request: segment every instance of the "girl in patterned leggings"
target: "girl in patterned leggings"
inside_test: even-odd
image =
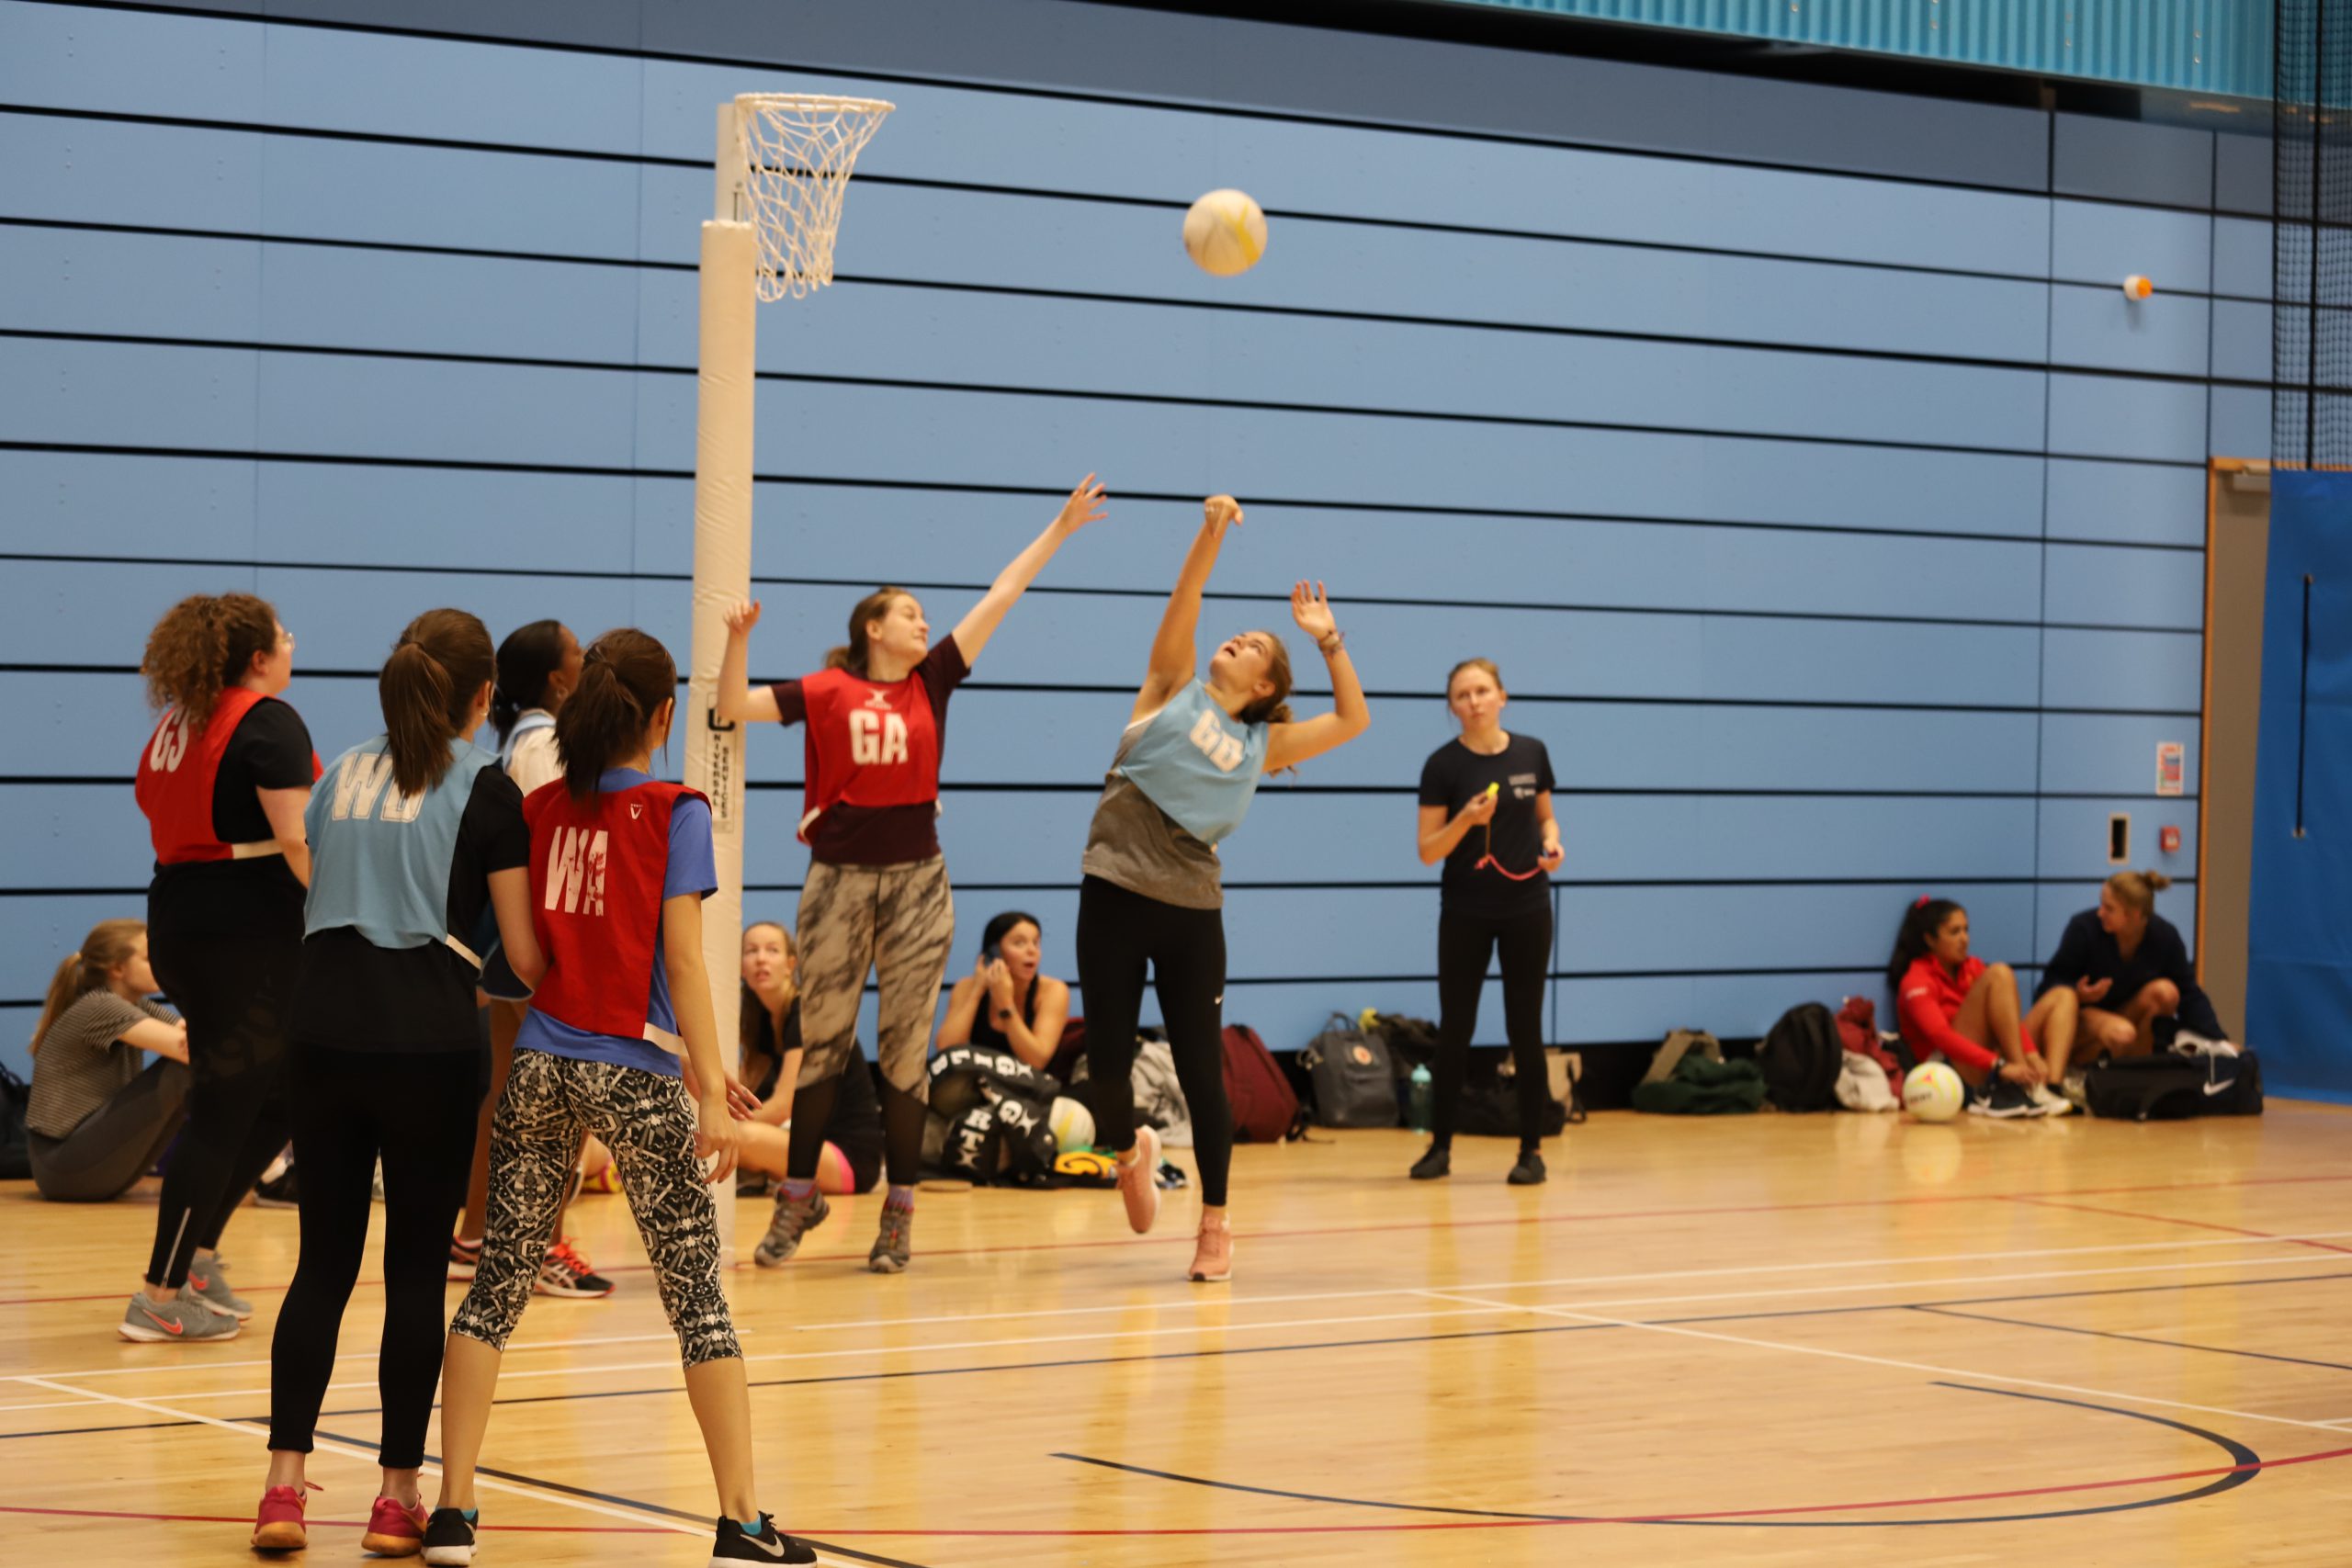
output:
[[[946,705],[1007,612],[1071,533],[1100,517],[1103,491],[1090,473],[1046,530],[1009,564],[948,637],[933,647],[922,609],[911,594],[886,586],[857,604],[849,619],[849,643],[831,651],[824,670],[802,679],[752,688],[747,679],[748,637],[761,616],[756,602],[734,608],[716,704],[722,720],[806,722],[805,807],[799,831],[812,856],[797,914],[804,1046],[786,1181],[754,1261],[764,1268],[782,1265],[829,1211],[815,1179],[842,1071],[855,1057],[854,1028],[867,973],[876,975],[888,1194],[866,1266],[875,1272],[899,1273],[910,1264],[911,1213],[926,1111],[929,1041],[954,931],[953,903],[935,825]]]
[[[713,1468],[720,1506],[711,1562],[813,1563],[814,1552],[780,1533],[756,1505],[744,1364],[720,1284],[721,1241],[707,1183],[732,1178],[737,1141],[733,1115],[748,1102],[721,1063],[702,950],[702,901],[716,886],[708,802],[695,791],[651,777],[651,755],[668,739],[677,672],[662,645],[639,630],[607,632],[586,651],[579,687],[557,717],[556,736],[565,775],[528,796],[532,921],[548,966],[515,1043],[513,1066],[492,1125],[486,1232],[475,1280],[451,1326],[443,1381],[443,1484],[423,1543],[427,1563],[469,1564],[478,1521],[475,1478],[504,1346],[531,1295],[584,1128],[611,1146],[684,1363],[687,1390]]]

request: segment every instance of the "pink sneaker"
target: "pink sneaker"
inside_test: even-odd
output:
[[[1156,1130],[1146,1125],[1137,1130],[1135,1161],[1118,1167],[1117,1182],[1131,1228],[1137,1234],[1148,1234],[1157,1219],[1160,1198],[1156,1178],[1160,1154],[1160,1138]]]
[[[251,1542],[253,1550],[271,1551],[302,1551],[308,1546],[305,1521],[305,1487],[281,1486],[267,1487],[261,1501]]]
[[[376,1497],[361,1544],[364,1551],[391,1557],[414,1555],[421,1550],[427,1514],[422,1505],[406,1505],[388,1496]]]
[[[1226,1282],[1231,1278],[1233,1243],[1228,1221],[1204,1216],[1198,1235],[1195,1255],[1187,1276],[1193,1282]]]

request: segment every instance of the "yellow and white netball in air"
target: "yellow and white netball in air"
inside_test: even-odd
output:
[[[1257,202],[1244,192],[1230,188],[1211,191],[1198,198],[1186,212],[1182,241],[1193,264],[1218,277],[1239,275],[1257,264],[1266,250],[1268,240],[1266,217]]]

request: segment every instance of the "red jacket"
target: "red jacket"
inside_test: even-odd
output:
[[[1955,975],[1930,955],[1914,961],[1898,988],[1897,1010],[1901,1034],[1921,1060],[1938,1052],[1958,1066],[1974,1069],[1996,1066],[1999,1055],[1970,1040],[1951,1026],[1973,987],[1988,965],[1973,954],[1963,962]],[[2039,1051],[2030,1034],[2023,1036],[2027,1051]]]

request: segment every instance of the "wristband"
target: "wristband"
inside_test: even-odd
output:
[[[1344,649],[1345,641],[1344,632],[1336,629],[1329,637],[1319,639],[1317,646],[1328,660]]]

